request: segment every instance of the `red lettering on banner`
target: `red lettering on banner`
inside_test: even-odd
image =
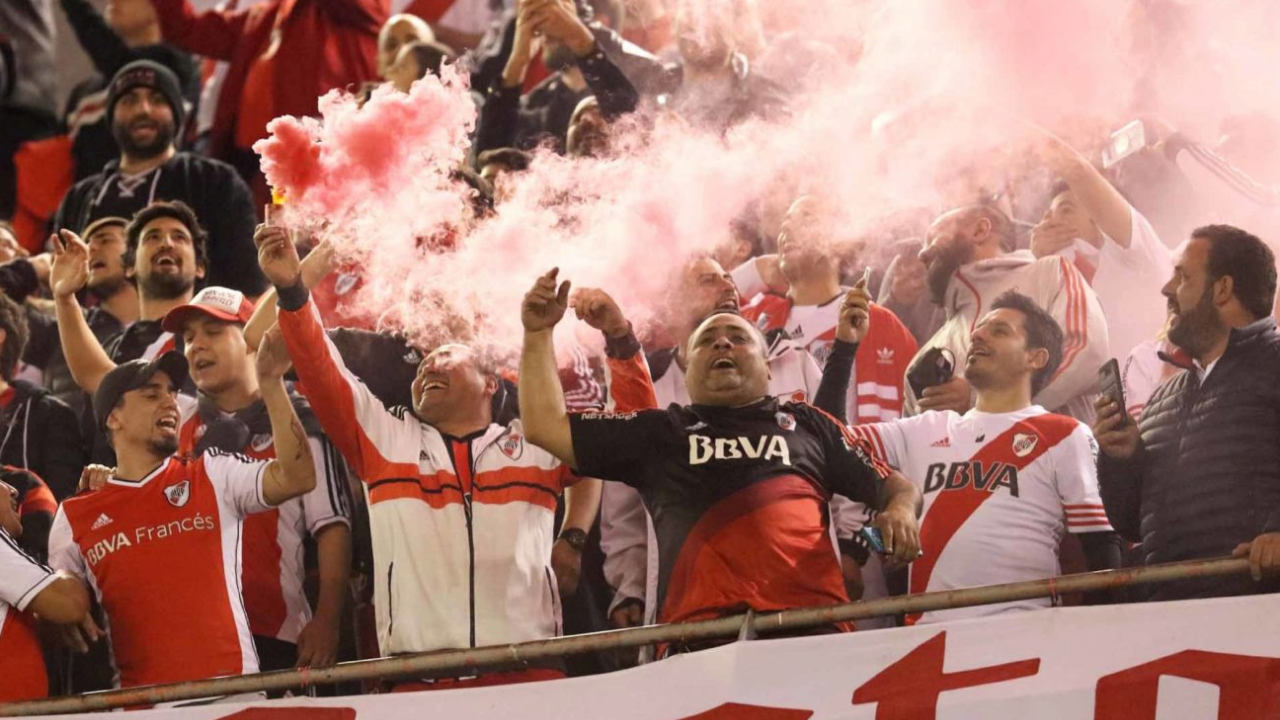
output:
[[[943,692],[1018,679],[1037,674],[1040,663],[1039,658],[951,673],[943,672],[946,642],[945,630],[919,646],[859,687],[853,694],[852,704],[878,703],[875,720],[936,720],[936,710],[939,697]]]
[[[1166,675],[1214,684],[1220,688],[1218,720],[1248,720],[1280,717],[1280,659],[1192,650],[1187,650],[1100,678],[1096,687],[1095,720],[1156,720],[1160,677]]]
[[[814,715],[813,711],[769,707],[735,703],[725,703],[709,710],[681,719],[682,720],[806,720]]]
[[[245,709],[224,717],[219,720],[355,720],[357,713],[354,708],[314,707],[300,707],[264,708],[259,707]]]

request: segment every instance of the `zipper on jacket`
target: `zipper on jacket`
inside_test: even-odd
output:
[[[388,629],[388,636],[390,636],[394,626],[393,603],[393,583],[394,561],[389,564],[388,571],[388,578],[387,582],[388,596],[387,602],[389,622]]]
[[[463,492],[463,502],[466,524],[469,558],[469,635],[470,647],[476,647],[476,608],[475,590],[476,581],[474,532],[473,523],[472,494],[474,487],[474,460],[471,450],[471,438],[457,439],[449,438],[451,447],[450,457]]]

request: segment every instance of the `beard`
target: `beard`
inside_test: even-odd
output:
[[[139,290],[149,298],[164,300],[170,300],[180,298],[193,289],[195,284],[194,278],[181,274],[149,273],[139,279]]]
[[[931,299],[935,305],[941,306],[945,304],[946,291],[955,272],[963,265],[969,262],[973,255],[973,247],[960,238],[953,238],[939,253],[927,267],[926,272],[927,283]]]
[[[177,436],[167,437],[151,440],[148,444],[148,448],[157,455],[166,457],[172,455],[177,452],[179,445]]]
[[[157,129],[154,137],[151,141],[142,143],[134,141],[128,127],[121,123],[113,123],[112,132],[113,136],[122,152],[132,158],[147,159],[159,156],[169,148],[173,141],[175,133],[174,125],[170,122],[156,121]]]
[[[113,297],[126,287],[130,282],[128,278],[123,275],[119,275],[105,279],[99,282],[88,285],[87,289],[90,295],[99,301],[106,301]]]
[[[1186,351],[1195,357],[1208,348],[1221,324],[1212,303],[1211,289],[1208,286],[1194,307],[1176,315],[1177,321],[1167,332],[1169,342]]]

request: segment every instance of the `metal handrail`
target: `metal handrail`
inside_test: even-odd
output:
[[[685,643],[776,633],[874,617],[941,610],[1188,579],[1243,574],[1250,568],[1246,558],[1222,558],[1061,576],[1056,578],[887,598],[829,606],[731,616],[711,620],[651,626],[548,639],[501,646],[445,650],[342,663],[324,668],[307,668],[140,687],[34,701],[0,704],[0,717],[84,712],[195,699],[282,690],[380,678],[465,677],[483,672],[526,667],[532,663],[589,652],[635,648],[661,643]]]

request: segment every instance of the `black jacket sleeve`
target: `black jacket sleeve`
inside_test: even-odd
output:
[[[39,285],[35,270],[31,263],[26,258],[17,258],[0,265],[0,290],[13,301],[20,304],[25,302],[27,298],[38,290]]]
[[[83,468],[87,463],[87,447],[75,412],[66,404],[52,397],[45,397],[41,402],[43,415],[41,445],[42,463],[40,474],[57,498],[62,499],[75,494]]]
[[[635,87],[618,66],[614,64],[603,50],[597,49],[587,56],[579,60],[578,65],[586,82],[597,99],[602,113],[606,119],[611,121],[634,111],[638,105],[639,97]]]
[[[860,344],[846,342],[836,339],[833,345],[832,351],[823,370],[822,379],[814,398],[813,405],[833,416],[843,424],[849,424],[846,414],[848,391],[852,373],[852,367]]]
[[[109,78],[128,61],[130,54],[129,48],[122,38],[110,27],[100,12],[87,0],[61,0],[62,7],[79,43],[91,60],[99,74]]]
[[[226,287],[238,290],[251,297],[257,297],[267,290],[267,283],[257,263],[257,251],[252,238],[257,220],[250,188],[232,167],[223,163],[218,163],[212,167],[199,215],[208,233],[208,270],[206,284]]]
[[[1099,453],[1098,470],[1100,494],[1110,523],[1120,536],[1133,542],[1141,542],[1141,519],[1140,510],[1142,491],[1144,458],[1141,449],[1135,457],[1127,461],[1117,460],[1103,453]]]
[[[595,38],[598,46],[614,65],[620,69],[638,92],[651,96],[674,92],[683,83],[683,73],[681,67],[674,63],[664,63],[655,56],[637,45],[623,39],[619,33],[597,22],[592,22],[588,26]]]
[[[490,87],[484,104],[480,112],[473,149],[474,157],[478,160],[480,154],[488,150],[515,146],[519,122],[519,107],[522,87],[507,88],[503,85],[501,76],[498,76]]]

